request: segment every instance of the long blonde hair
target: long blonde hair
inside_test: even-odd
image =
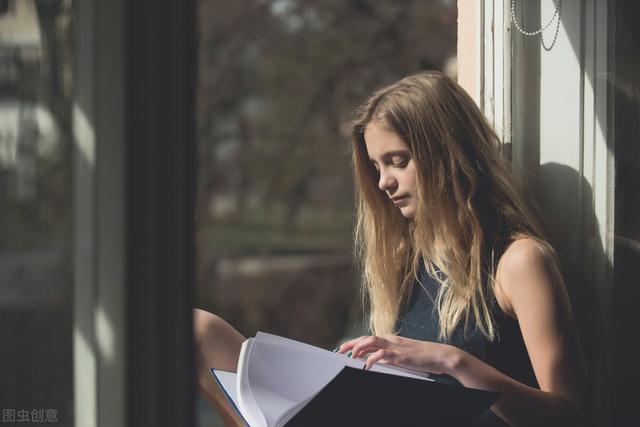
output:
[[[421,262],[425,263],[428,273],[441,284],[435,301],[439,316],[441,339],[449,338],[460,321],[466,326],[471,314],[475,318],[477,327],[491,341],[497,336],[491,311],[495,273],[501,246],[505,241],[524,235],[541,240],[543,235],[541,227],[516,187],[507,165],[502,158],[500,141],[472,99],[458,84],[439,72],[425,72],[407,77],[396,83],[376,91],[360,109],[352,131],[353,166],[356,185],[356,215],[355,247],[361,270],[362,284],[370,306],[370,329],[379,335],[392,333],[402,305],[407,301]],[[406,219],[377,185],[377,173],[369,160],[364,139],[364,129],[373,121],[396,134],[408,145],[417,170],[418,190],[418,206],[414,219]]]

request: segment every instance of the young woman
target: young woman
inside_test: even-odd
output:
[[[519,194],[500,152],[501,143],[471,98],[454,82],[437,71],[413,75],[380,90],[365,103],[354,126],[352,142],[357,201],[356,252],[361,269],[364,291],[369,304],[371,336],[364,336],[342,344],[339,352],[351,351],[353,357],[367,357],[367,368],[376,363],[388,363],[435,374],[438,380],[503,393],[501,397],[476,425],[561,425],[573,425],[584,378],[583,359],[573,323],[570,305],[553,249],[544,239],[540,225]],[[239,347],[244,338],[221,319],[198,310],[194,323],[203,376],[199,382],[206,395],[213,385],[206,368],[215,365],[235,370]]]

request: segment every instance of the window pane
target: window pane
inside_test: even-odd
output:
[[[198,114],[199,170],[197,218],[198,266],[197,306],[219,314],[248,337],[260,329],[328,348],[362,329],[362,308],[351,254],[353,189],[350,171],[349,142],[351,111],[375,88],[409,74],[428,69],[445,69],[455,75],[455,58],[457,9],[454,0],[373,1],[255,0],[199,0],[199,51]],[[203,414],[202,425],[209,425]]]
[[[71,1],[49,1],[43,2],[2,0],[0,4],[0,233],[0,350],[3,359],[0,374],[0,405],[3,411],[3,422],[27,422],[36,423],[57,420],[57,425],[73,426],[72,329],[72,288],[70,258],[71,224],[70,220],[71,172],[70,137]]]

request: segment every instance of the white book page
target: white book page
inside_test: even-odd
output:
[[[341,371],[347,362],[348,358],[320,348],[264,333],[259,333],[254,340],[252,354],[248,367],[249,371],[248,380],[256,402],[260,407],[267,421],[267,426],[275,426],[285,422],[292,416],[312,398]]]
[[[236,388],[236,380],[237,374],[233,372],[225,371],[214,369],[214,374],[224,389],[228,396],[232,401],[236,408],[239,408],[238,403]]]
[[[251,427],[267,427],[267,423],[261,410],[255,399],[248,379],[249,367],[252,351],[253,343],[253,339],[249,337],[242,345],[238,365],[238,370],[236,380],[236,387],[238,402],[238,407],[243,416]]]
[[[401,367],[393,365],[376,363],[371,367],[370,371],[385,373],[399,376],[430,381],[434,381],[434,379],[430,378],[430,374],[426,372],[419,371]]]
[[[311,352],[317,353],[319,359],[323,353],[328,358],[339,358],[344,359],[344,365],[356,368],[364,368],[365,358],[353,359],[343,354],[337,353],[294,340],[263,332],[257,332],[255,339],[257,341],[278,344],[278,345],[287,346],[293,350],[297,351],[305,349]],[[429,373],[386,364],[374,364],[370,370],[375,372],[379,372],[418,379],[426,379],[433,381]]]
[[[362,369],[365,363],[364,359],[353,359],[343,354],[337,353],[293,340],[265,333],[259,332],[252,341],[250,350],[245,356],[246,360],[243,366],[242,381],[245,381],[241,392],[242,398],[246,398],[245,406],[249,407],[256,405],[260,410],[268,427],[282,425],[292,417],[346,366]],[[428,374],[388,365],[377,364],[372,367],[373,371],[424,380],[428,380]]]

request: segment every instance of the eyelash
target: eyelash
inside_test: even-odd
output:
[[[399,162],[391,163],[390,166],[394,168],[403,169],[408,165],[409,160],[407,159],[406,159]],[[377,166],[376,167],[375,164],[373,166],[376,173],[379,174],[380,172]]]
[[[395,163],[392,164],[392,167],[399,168],[403,169],[404,168],[407,166],[408,162],[408,160],[405,160]]]

